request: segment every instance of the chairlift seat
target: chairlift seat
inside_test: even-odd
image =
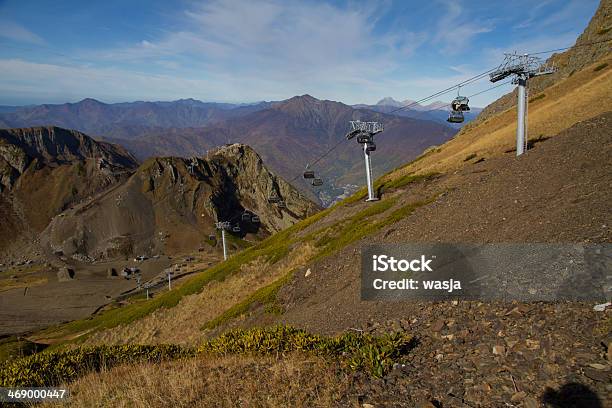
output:
[[[232,229],[232,231],[237,233],[241,231],[240,227],[238,226],[234,226]]]
[[[371,142],[366,144],[366,149],[368,152],[374,151],[376,150],[376,146],[375,143]]]
[[[251,219],[251,222],[254,223],[259,223],[260,221],[260,217],[256,215],[253,215]]]
[[[286,208],[286,205],[284,201],[279,201],[278,203],[278,207],[281,208]]]
[[[451,103],[452,110],[457,111],[469,111],[470,109],[469,105],[469,100],[467,97],[461,96],[457,96]]]
[[[313,179],[315,178],[315,174],[314,171],[310,170],[306,170],[308,171],[304,171],[303,175],[304,179]]]
[[[244,212],[241,216],[242,221],[246,222],[250,222],[251,220],[251,216],[248,212]]]
[[[268,198],[268,202],[271,203],[279,203],[281,201],[280,197],[276,196],[271,196]]]
[[[323,185],[323,180],[320,178],[314,178],[311,184],[314,186],[319,186]]]
[[[450,112],[447,121],[451,123],[461,123],[464,121],[464,117],[462,111],[454,111],[454,110]]]

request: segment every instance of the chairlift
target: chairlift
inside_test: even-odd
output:
[[[233,232],[238,233],[241,231],[240,227],[241,226],[237,225],[233,227],[232,230]]]
[[[466,97],[462,96],[457,96],[451,103],[452,110],[457,111],[461,111],[461,112],[470,110],[470,108],[468,104],[470,100]]]
[[[320,178],[314,178],[311,183],[313,187],[314,186],[319,186],[323,185],[323,180]]]
[[[251,214],[246,211],[244,211],[241,216],[241,220],[244,222],[250,222],[251,220]]]
[[[256,215],[253,215],[251,218],[251,222],[255,224],[258,223],[260,223],[260,217]]]
[[[367,152],[371,152],[376,150],[376,146],[374,142],[370,142],[366,144],[366,150]]]
[[[209,236],[209,240],[214,241],[216,241],[217,238],[216,235],[212,234],[210,235]]]
[[[281,200],[278,203],[278,207],[281,208],[287,208],[285,202]]]
[[[464,120],[463,112],[462,111],[458,111],[452,110],[449,114],[447,121],[451,123],[462,123]]]
[[[268,202],[273,204],[278,203],[282,200],[281,199],[277,194],[273,193],[268,198]]]
[[[315,178],[315,174],[313,170],[309,170],[309,164],[308,166],[307,164],[306,169],[303,174],[303,178],[306,179],[313,179]]]
[[[471,110],[470,109],[469,105],[469,100],[468,98],[464,96],[460,96],[460,88],[462,87],[458,87],[457,90],[457,97],[453,99],[451,103],[451,107],[453,111],[457,111],[462,112]]]

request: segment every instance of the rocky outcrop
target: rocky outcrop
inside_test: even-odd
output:
[[[6,189],[12,188],[16,181],[26,170],[30,164],[35,163],[39,169],[44,166],[58,166],[77,163],[96,162],[98,171],[105,169],[107,174],[134,169],[137,165],[136,160],[122,147],[108,143],[96,141],[80,132],[54,127],[34,127],[32,128],[0,129],[0,187]]]
[[[53,127],[34,127],[32,128],[0,129],[0,214],[5,216],[0,223],[0,259],[5,256],[12,258],[28,254],[36,256],[39,235],[54,216],[118,184],[130,176],[138,165],[134,158],[121,147],[103,142],[99,142],[79,132]]]
[[[116,188],[55,218],[44,233],[52,250],[61,252],[71,257],[94,259],[122,257],[145,253],[151,254],[162,253],[172,254],[196,250],[216,250],[212,244],[206,242],[209,236],[216,234],[215,221],[226,221],[230,223],[234,239],[258,240],[289,226],[317,211],[319,207],[310,201],[288,183],[268,170],[259,155],[247,145],[235,144],[225,146],[209,154],[207,158],[184,158],[170,157],[149,159],[139,167],[129,179]],[[284,202],[280,205],[267,201],[270,195],[276,195]]]

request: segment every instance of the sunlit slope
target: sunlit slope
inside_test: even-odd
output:
[[[612,57],[607,57],[590,65],[583,70],[537,94],[531,94],[528,115],[528,139],[553,136],[577,123],[599,115],[612,109]],[[468,125],[454,138],[437,149],[433,149],[421,159],[402,168],[399,173],[414,172],[444,172],[465,165],[467,157],[475,154],[477,158],[486,158],[498,155],[515,148],[516,138],[516,108],[511,108],[475,125]]]

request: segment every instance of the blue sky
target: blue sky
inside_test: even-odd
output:
[[[301,1],[283,0],[165,1],[147,0],[107,1],[0,1],[0,105],[73,102],[89,97],[108,102],[143,100],[172,100],[189,97],[206,101],[245,102],[282,99],[307,93],[319,98],[351,103],[374,103],[387,95],[399,100],[422,98],[499,64],[505,51],[535,52],[572,45],[588,23],[598,5],[596,0],[428,1]],[[483,106],[510,90],[508,85],[474,98],[473,105]],[[463,91],[468,95],[490,87],[484,79]]]

